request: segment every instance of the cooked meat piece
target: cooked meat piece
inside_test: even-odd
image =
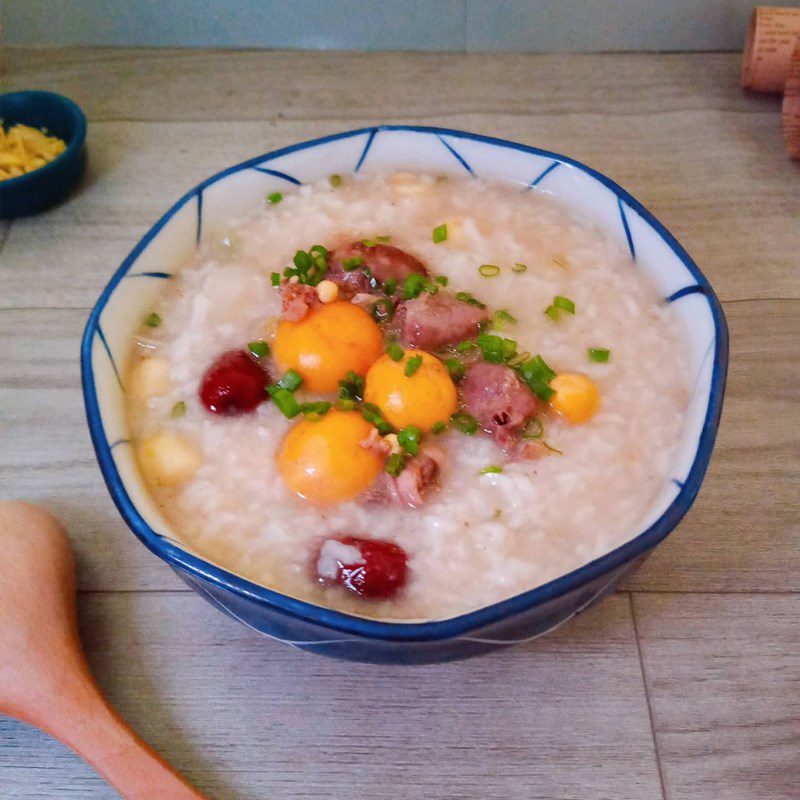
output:
[[[427,276],[428,271],[424,264],[412,255],[396,247],[384,244],[366,245],[359,240],[348,245],[336,248],[329,256],[327,278],[337,283],[345,296],[352,296],[358,293],[367,293],[374,290],[373,283],[364,271],[364,267],[368,267],[376,280],[383,283],[393,278],[400,285],[408,275],[414,273]],[[344,261],[361,257],[362,261],[359,266],[349,271],[344,268]]]
[[[288,321],[296,322],[302,320],[310,310],[321,305],[316,289],[309,285],[285,282],[281,284],[279,291],[282,303],[282,318]]]
[[[459,301],[453,294],[439,291],[436,295],[424,292],[418,297],[401,303],[396,312],[395,319],[400,328],[401,341],[407,346],[430,351],[474,337],[479,333],[481,323],[490,317],[485,309]]]

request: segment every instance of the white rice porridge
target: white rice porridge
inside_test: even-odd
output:
[[[128,367],[154,354],[168,362],[168,376],[141,403],[131,399],[128,416],[135,443],[158,431],[174,431],[195,442],[202,459],[188,481],[172,487],[153,486],[153,494],[178,539],[199,555],[252,581],[292,596],[359,615],[389,619],[434,619],[450,617],[507,598],[571,571],[633,538],[667,476],[688,403],[688,358],[676,318],[626,252],[597,230],[574,219],[562,205],[548,195],[482,179],[371,175],[345,178],[338,188],[325,181],[293,189],[239,222],[175,274],[155,310],[162,321],[157,328],[143,328]],[[547,444],[558,451],[537,460],[508,461],[492,437],[480,431],[471,437],[450,429],[434,438],[448,456],[436,490],[419,509],[345,502],[330,506],[315,506],[291,493],[276,466],[276,454],[293,424],[269,401],[252,413],[229,417],[210,414],[197,398],[203,373],[220,354],[268,336],[281,312],[280,294],[270,285],[270,273],[284,270],[297,250],[384,235],[426,264],[432,274],[449,278],[448,290],[469,292],[493,310],[505,309],[518,321],[501,332],[518,343],[518,350],[542,355],[555,371],[587,374],[600,389],[600,408],[588,422],[573,425],[553,413],[541,414]],[[394,541],[408,553],[408,582],[395,598],[368,601],[338,586],[322,585],[308,569],[321,538],[341,533]],[[571,298],[576,310],[555,321],[543,313],[556,295]],[[594,363],[587,357],[587,348],[608,348],[609,363]],[[433,243],[432,228],[447,223],[447,241]],[[477,269],[482,264],[499,265],[500,274],[484,278]],[[501,473],[479,474],[487,465],[502,465]],[[186,403],[183,417],[173,413],[176,403]],[[523,273],[510,269],[521,262],[528,267]]]

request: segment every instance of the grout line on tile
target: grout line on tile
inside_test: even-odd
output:
[[[628,597],[634,630],[642,680],[651,730],[652,740],[661,790],[663,800],[668,800],[658,743],[655,726],[654,715],[648,685],[641,644],[639,629],[637,622],[636,612],[633,597],[633,592],[628,592]]]

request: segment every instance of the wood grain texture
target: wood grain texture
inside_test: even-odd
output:
[[[458,798],[469,797],[538,800],[656,800],[661,797],[628,598],[617,595],[548,638],[474,661],[415,668],[347,664],[309,655],[258,636],[224,617],[193,594],[103,594],[82,597],[83,631],[91,662],[113,701],[145,739],[216,800],[269,797],[284,798]],[[0,721],[0,786],[4,797],[94,800],[111,796],[105,787],[58,745],[9,721]],[[24,737],[26,748],[22,753],[12,744]]]
[[[800,629],[797,624],[800,601],[799,596],[719,596],[635,595],[634,605],[667,799],[672,800],[694,800],[699,797],[720,800],[797,800],[800,783]]]

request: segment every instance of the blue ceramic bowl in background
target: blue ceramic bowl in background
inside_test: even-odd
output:
[[[66,150],[49,163],[28,173],[0,182],[0,218],[7,219],[33,214],[57,204],[68,194],[80,177],[85,167],[85,144],[87,125],[85,117],[79,106],[67,98],[57,94],[43,91],[22,91],[0,95],[0,118],[6,128],[20,123],[39,129],[46,129],[49,134],[57,136],[66,143]]]
[[[89,427],[101,469],[115,504],[136,536],[209,602],[249,627],[294,646],[334,657],[372,662],[417,663],[458,659],[530,639],[563,623],[605,595],[674,529],[694,501],[711,456],[721,411],[728,356],[727,329],[721,307],[706,278],[671,234],[637,201],[607,177],[567,157],[523,145],[454,130],[407,126],[387,126],[347,132],[288,147],[234,166],[200,183],[171,207],[136,246],[111,279],[89,317],[82,344],[82,378]],[[469,174],[508,181],[523,191],[546,192],[556,196],[580,216],[598,225],[630,252],[636,268],[646,272],[667,304],[673,303],[688,344],[692,393],[671,469],[650,509],[624,545],[564,576],[509,599],[454,618],[417,622],[390,622],[362,618],[301,601],[253,583],[194,553],[170,528],[150,496],[138,470],[127,433],[123,377],[135,330],[173,271],[192,257],[198,246],[219,237],[230,220],[255,208],[269,192],[339,174],[391,170]]]

